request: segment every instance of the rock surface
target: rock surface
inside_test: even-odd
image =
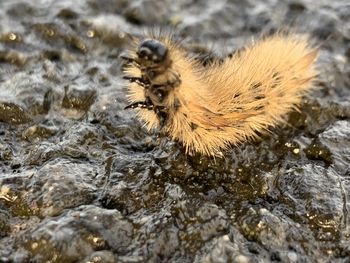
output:
[[[350,256],[350,180],[350,3],[346,0],[227,1],[89,0],[68,1],[38,0],[1,0],[0,6],[0,262],[272,262],[346,262]],[[180,145],[157,133],[146,133],[132,111],[126,111],[125,83],[122,78],[120,54],[131,45],[129,35],[140,35],[154,27],[173,28],[187,50],[204,58],[219,59],[232,52],[254,37],[288,27],[309,34],[320,49],[318,89],[306,99],[300,113],[294,112],[289,115],[289,127],[275,127],[274,133],[257,142],[250,142],[233,149],[222,159],[186,156]]]

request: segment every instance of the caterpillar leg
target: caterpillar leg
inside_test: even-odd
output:
[[[130,109],[141,108],[149,110],[153,110],[154,109],[154,105],[149,103],[150,102],[144,101],[138,101],[140,102],[136,102],[129,105],[124,108],[125,109]]]

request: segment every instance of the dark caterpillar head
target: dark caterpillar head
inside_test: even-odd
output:
[[[161,63],[165,61],[167,57],[168,51],[167,47],[161,42],[157,40],[153,39],[146,39],[142,41],[138,47],[138,49],[136,52],[137,54],[140,59],[147,60],[151,61],[155,63]]]

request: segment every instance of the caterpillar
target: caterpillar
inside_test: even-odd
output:
[[[179,43],[166,36],[139,39],[135,40],[135,47],[121,57],[127,62],[123,70],[124,78],[129,81],[127,98],[130,103],[125,109],[135,109],[139,118],[144,121],[145,125],[148,130],[157,128],[162,130],[174,140],[181,142],[185,149],[186,153],[192,155],[196,153],[211,156],[222,156],[225,150],[240,143],[258,138],[260,133],[270,132],[270,128],[285,121],[285,114],[297,108],[305,94],[313,87],[312,83],[318,73],[314,65],[318,55],[318,49],[310,46],[308,36],[288,33],[277,33],[252,43],[220,62],[213,62],[208,66],[203,66],[199,59],[189,55]]]

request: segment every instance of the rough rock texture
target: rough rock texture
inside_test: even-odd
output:
[[[348,0],[236,1],[82,0],[71,1],[37,0],[1,0],[0,6],[0,262],[245,262],[346,262],[350,256],[350,204],[350,4]],[[131,110],[126,112],[125,83],[122,79],[120,54],[130,45],[129,35],[139,35],[155,27],[172,28],[187,50],[205,59],[220,59],[254,38],[280,29],[293,27],[295,31],[308,33],[320,48],[318,89],[306,99],[301,111],[289,114],[289,127],[275,127],[274,133],[257,142],[250,142],[233,149],[222,159],[186,156],[181,146],[158,133],[148,134]]]

